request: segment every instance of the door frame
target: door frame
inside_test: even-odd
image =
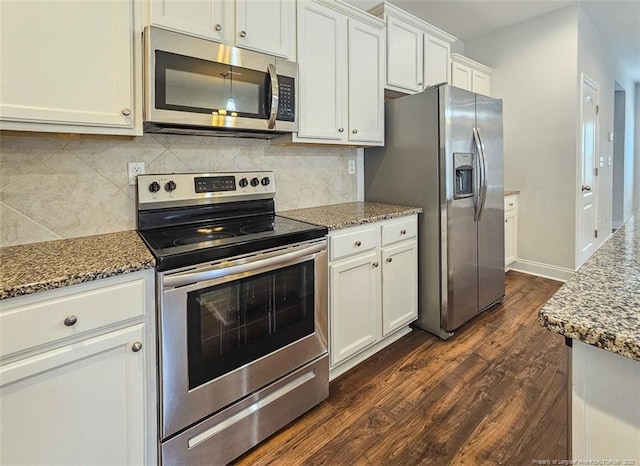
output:
[[[589,258],[584,256],[581,247],[580,238],[582,227],[582,198],[581,193],[583,170],[584,169],[583,162],[584,140],[582,135],[585,91],[585,86],[589,87],[595,91],[596,98],[595,104],[598,108],[600,104],[600,85],[584,73],[581,73],[579,97],[580,98],[577,134],[578,143],[577,148],[576,179],[576,183],[575,187],[576,191],[575,206],[576,215],[575,230],[575,262],[574,267],[576,270]],[[594,181],[592,182],[594,226],[597,231],[598,221],[599,176],[594,176]],[[595,140],[594,159],[593,164],[594,168],[599,168],[598,158],[598,154],[600,150],[600,119],[598,110],[595,116]],[[600,243],[599,238],[594,238],[594,244],[593,251],[595,251]]]

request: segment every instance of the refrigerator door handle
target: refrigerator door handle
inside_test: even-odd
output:
[[[478,206],[475,215],[475,221],[479,223],[483,212],[486,200],[487,189],[486,164],[486,156],[482,142],[479,128],[473,128],[474,139],[479,158],[480,183],[478,195]]]

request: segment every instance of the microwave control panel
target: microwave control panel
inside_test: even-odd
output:
[[[278,75],[279,91],[279,99],[277,116],[277,120],[295,122],[295,81],[292,77]]]

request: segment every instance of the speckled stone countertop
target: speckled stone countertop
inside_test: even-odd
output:
[[[640,361],[640,213],[630,219],[571,277],[541,309],[538,320],[547,329],[573,339],[579,340],[603,349]]]
[[[48,290],[151,268],[155,265],[153,257],[135,230],[114,233],[6,247],[0,248],[0,299],[4,299]]]
[[[324,226],[331,230],[339,229],[408,215],[417,214],[422,212],[422,208],[367,202],[352,202],[348,203],[330,205],[301,209],[277,212],[278,215],[313,224]]]
[[[515,195],[520,193],[520,191],[516,189],[506,189],[505,188],[504,193],[505,198],[506,196]]]

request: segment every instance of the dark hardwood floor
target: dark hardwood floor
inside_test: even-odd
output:
[[[418,329],[332,382],[328,399],[237,460],[236,465],[352,465],[390,465],[493,464],[518,465],[533,464],[533,460],[567,459],[567,376],[566,371],[567,351],[562,337],[543,329],[536,321],[538,310],[562,283],[514,272],[507,272],[505,302],[485,313],[463,327],[446,342]]]

